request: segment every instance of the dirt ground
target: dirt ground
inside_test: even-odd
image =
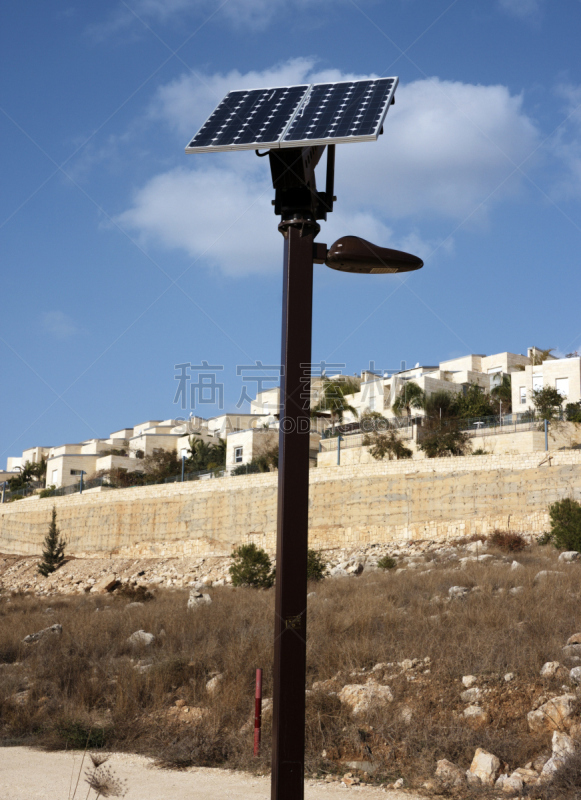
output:
[[[207,768],[193,768],[183,771],[160,770],[152,766],[151,759],[135,755],[113,754],[107,763],[118,778],[126,783],[128,800],[207,800],[211,798],[230,800],[270,800],[270,777],[253,777],[232,771]],[[69,800],[86,797],[87,787],[83,779],[89,757],[81,764],[84,755],[80,752],[47,752],[21,747],[0,747],[0,800]],[[351,795],[366,800],[422,800],[417,795],[368,787],[346,787],[336,783],[331,785],[318,781],[307,781],[305,789],[306,800],[333,800]],[[80,772],[81,778],[75,790]]]

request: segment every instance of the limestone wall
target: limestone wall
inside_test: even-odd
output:
[[[505,456],[496,455],[379,463],[310,470],[310,540],[312,547],[325,548],[408,539],[440,539],[489,532],[496,527],[539,534],[548,528],[547,505],[568,495],[581,501],[581,452],[572,450]],[[0,506],[0,553],[38,555],[47,530],[53,505],[57,508],[59,528],[68,540],[68,552],[78,556],[117,555],[126,557],[178,555],[228,554],[234,545],[250,541],[274,551],[276,528],[277,474],[264,474],[91,493],[52,499],[27,499]]]

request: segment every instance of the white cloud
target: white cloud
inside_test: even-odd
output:
[[[58,339],[67,339],[80,332],[73,320],[61,311],[50,311],[44,313],[42,317],[42,323],[45,330]]]
[[[189,16],[205,22],[213,19],[226,21],[234,27],[246,27],[256,30],[263,30],[274,20],[284,18],[288,21],[293,10],[315,7],[319,12],[327,7],[342,4],[345,0],[210,0],[133,0],[133,2],[123,3],[111,14],[105,22],[91,25],[88,32],[97,38],[102,38],[136,26],[141,20],[147,24],[166,24],[174,22],[182,22]]]
[[[536,17],[540,11],[542,0],[499,0],[499,3],[502,9],[514,16],[521,18],[525,18]]]
[[[319,238],[329,243],[343,234],[356,234],[385,245],[429,255],[433,247],[433,233],[426,237],[421,231],[427,222],[446,221],[446,235],[451,221],[462,221],[484,201],[497,202],[515,190],[514,180],[503,183],[515,167],[536,148],[539,138],[535,125],[522,109],[522,97],[511,95],[507,87],[471,85],[432,78],[400,86],[396,94],[396,105],[389,111],[383,136],[376,142],[338,147],[336,169],[336,209]],[[136,191],[131,205],[117,220],[143,237],[182,250],[229,273],[238,275],[280,266],[280,240],[270,202],[273,194],[267,160],[257,159],[252,152],[184,156],[184,167],[157,175]],[[263,72],[202,76],[184,76],[160,89],[150,112],[157,122],[164,119],[185,143],[229,89],[348,78],[337,71],[316,72],[313,59],[296,59]],[[324,158],[319,168],[319,184],[324,182]]]

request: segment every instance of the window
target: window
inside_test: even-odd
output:
[[[56,469],[52,471],[52,484],[56,484],[56,483],[58,479],[58,469],[57,471]]]
[[[71,469],[70,471],[70,475],[73,476],[79,476],[84,473],[83,472],[82,470]]]
[[[374,411],[376,406],[376,400],[375,395],[372,395],[369,400],[369,409],[370,411]]]
[[[539,391],[543,389],[543,378],[542,374],[533,374],[533,391]]]
[[[243,459],[243,447],[236,447],[234,450],[234,462],[237,463],[241,463]]]
[[[526,404],[527,399],[526,396],[526,387],[520,387],[519,391],[520,393],[520,404]]]
[[[564,398],[568,397],[569,393],[569,378],[560,378],[556,379],[555,386],[556,389],[561,395]]]

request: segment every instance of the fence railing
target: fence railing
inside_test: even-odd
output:
[[[370,434],[364,433],[354,433],[341,436],[340,449],[364,446],[365,437]],[[338,447],[338,437],[334,437],[320,440],[320,452],[336,451]],[[398,438],[401,440],[408,440],[413,438],[413,430],[410,426],[409,428],[403,428],[398,431]]]

